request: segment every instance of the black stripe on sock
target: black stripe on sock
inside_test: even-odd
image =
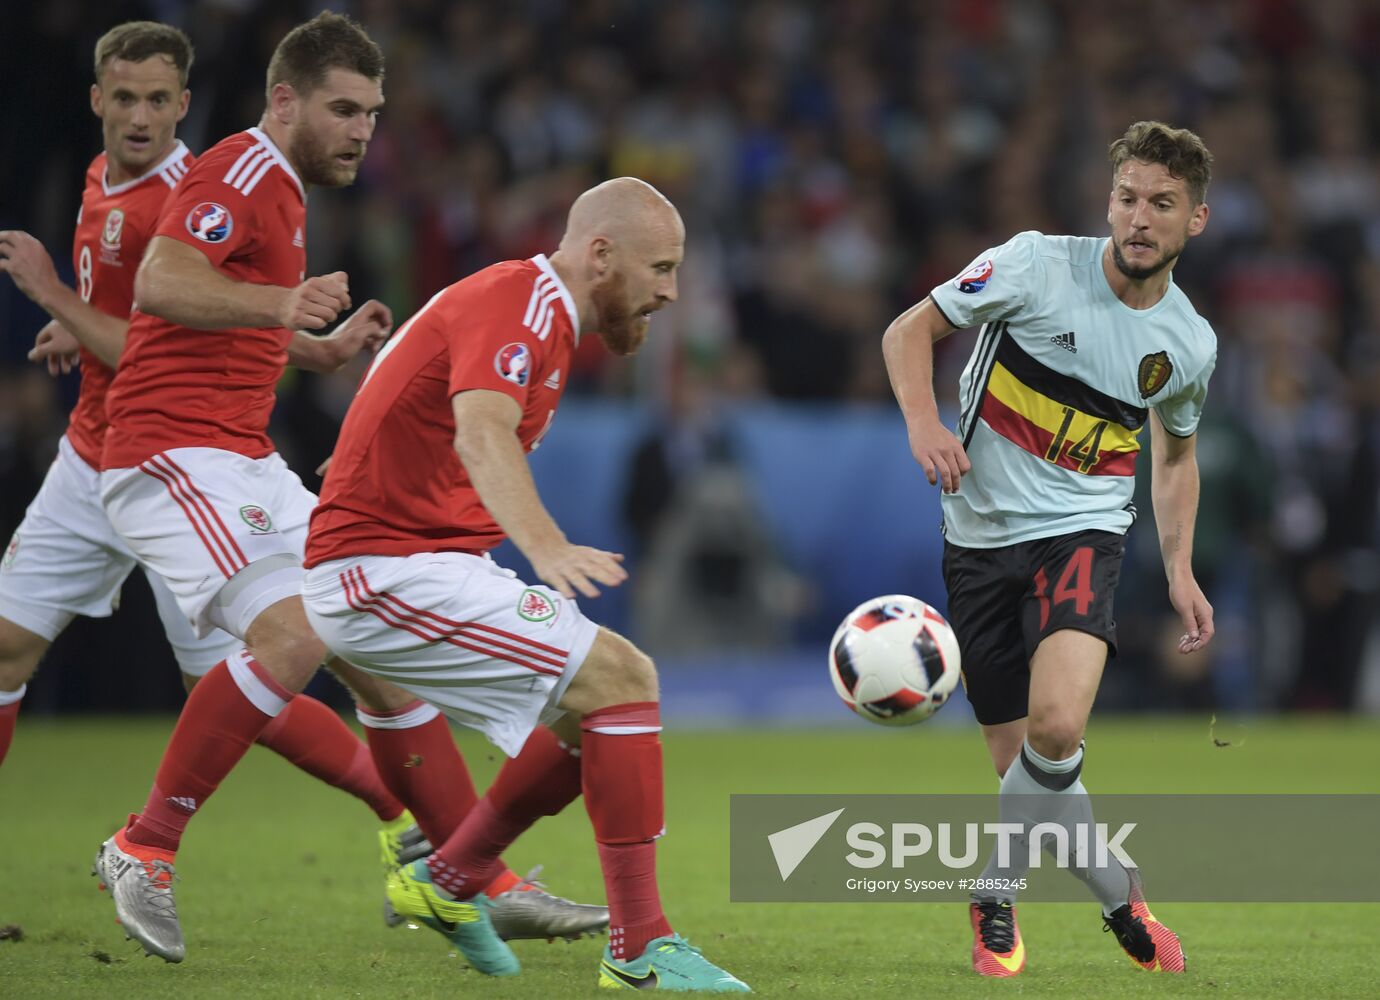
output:
[[[1028,774],[1039,784],[1052,791],[1062,791],[1068,788],[1079,779],[1083,762],[1081,761],[1070,771],[1063,773],[1053,773],[1046,771],[1032,760],[1023,745],[1021,752],[1021,761]]]

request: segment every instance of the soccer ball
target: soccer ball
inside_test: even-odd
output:
[[[829,671],[838,695],[858,715],[882,726],[912,725],[930,717],[949,698],[960,678],[960,654],[956,638],[946,619],[926,603],[904,594],[874,598],[850,612],[836,632],[829,647]]]

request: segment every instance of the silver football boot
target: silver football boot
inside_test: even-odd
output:
[[[609,910],[603,906],[577,903],[549,893],[537,879],[542,869],[539,864],[518,885],[496,897],[489,915],[494,928],[500,938],[507,940],[564,938],[571,941],[602,932],[609,924]]]
[[[122,850],[113,836],[101,845],[91,871],[100,879],[100,889],[108,889],[115,904],[117,919],[124,929],[127,939],[134,938],[142,945],[147,955],[157,955],[171,963],[181,962],[185,958],[186,948],[177,915],[172,885],[175,878],[174,866],[168,861],[156,859],[146,861]]]

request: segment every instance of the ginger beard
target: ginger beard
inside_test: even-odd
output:
[[[290,132],[288,155],[304,184],[325,187],[343,187],[354,183],[368,144],[344,141],[339,149],[328,149],[328,141],[320,137],[306,123],[301,123]],[[354,158],[347,165],[337,158],[343,155],[350,155]]]
[[[615,269],[604,282],[591,288],[590,295],[597,314],[597,328],[601,339],[608,350],[621,356],[633,355],[645,340],[649,326],[649,313],[660,309],[660,301],[635,308],[629,300],[626,276]]]

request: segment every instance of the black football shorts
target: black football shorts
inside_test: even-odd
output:
[[[959,641],[966,694],[980,723],[991,726],[1027,716],[1031,658],[1043,637],[1062,629],[1076,629],[1104,639],[1112,656],[1116,655],[1116,629],[1113,614],[1113,600],[1124,552],[1125,536],[1114,532],[1089,530],[993,548],[967,548],[944,542],[943,572],[948,596],[948,617]]]

